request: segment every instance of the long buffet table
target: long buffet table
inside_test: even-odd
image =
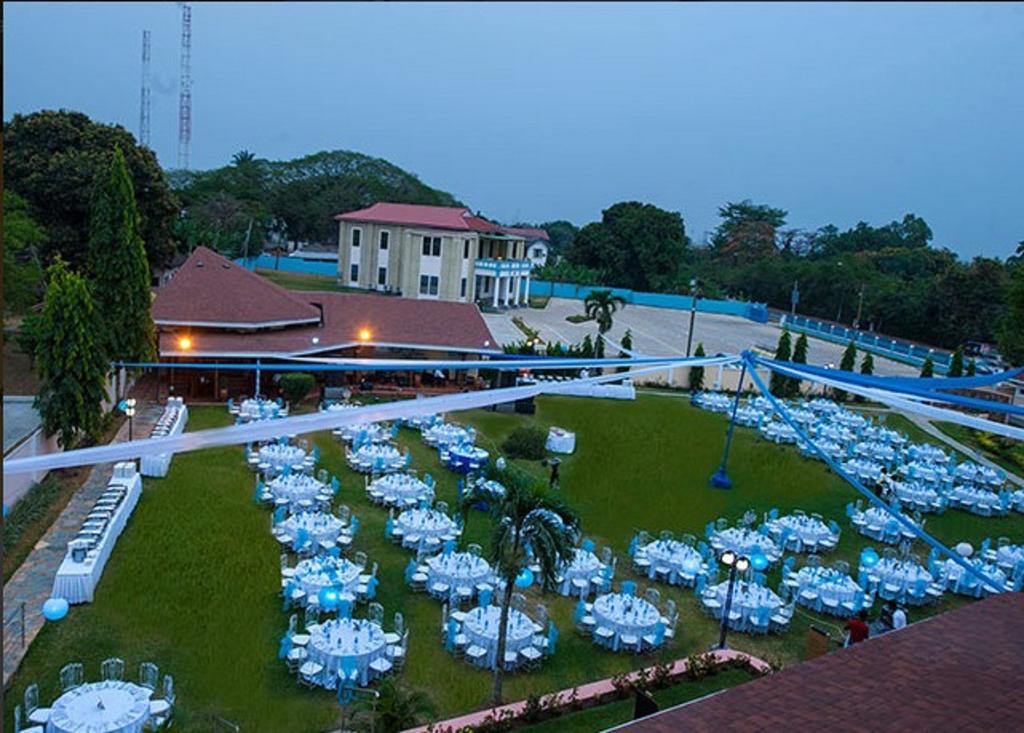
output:
[[[163,437],[179,435],[183,432],[188,419],[188,411],[184,404],[183,398],[170,397],[168,401],[163,414],[157,423],[150,437]],[[163,477],[167,475],[173,454],[169,453],[154,455],[146,455],[141,458],[141,472],[143,476],[156,477]]]
[[[71,604],[91,602],[97,585],[118,538],[125,526],[138,501],[142,491],[142,478],[131,462],[116,464],[109,485],[119,485],[128,488],[125,496],[110,519],[105,531],[98,544],[94,547],[92,557],[87,555],[82,562],[75,561],[70,543],[65,557],[58,569],[54,582],[52,596],[56,598],[64,598]]]

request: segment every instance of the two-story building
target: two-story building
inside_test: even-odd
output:
[[[551,255],[549,236],[545,229],[524,227],[506,227],[506,232],[516,235],[523,236],[526,242],[526,256],[531,262],[534,268],[541,267],[549,263],[549,259]]]
[[[405,297],[474,303],[497,308],[527,304],[532,263],[527,257],[526,238],[472,213],[468,208],[389,203],[377,203],[367,208],[336,215],[339,226],[338,255],[340,284],[352,287],[397,293]]]

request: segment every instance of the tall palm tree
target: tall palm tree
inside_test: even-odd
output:
[[[500,481],[505,487],[504,496],[497,496],[475,488],[465,493],[461,501],[462,510],[467,513],[471,505],[482,499],[488,500],[493,523],[489,559],[495,572],[505,583],[501,608],[491,700],[493,706],[502,704],[503,662],[505,655],[508,619],[516,579],[528,561],[526,546],[532,547],[535,562],[540,568],[540,581],[545,591],[554,588],[559,566],[571,559],[578,532],[578,520],[575,513],[560,501],[549,495],[543,485],[534,485],[518,473],[500,471]]]
[[[596,321],[600,334],[606,333],[612,328],[614,312],[625,307],[626,301],[622,297],[615,295],[609,290],[597,290],[588,294],[584,301],[585,314],[590,318]]]
[[[431,719],[436,713],[436,709],[432,701],[424,692],[417,690],[410,691],[398,686],[393,678],[386,678],[378,688],[379,697],[376,706],[376,728],[383,733],[396,733],[416,727],[425,719]]]

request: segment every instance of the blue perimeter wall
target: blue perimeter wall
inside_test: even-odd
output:
[[[680,310],[689,310],[693,307],[691,296],[643,292],[625,289],[530,280],[530,296],[553,297],[582,300],[591,292],[597,290],[610,290],[630,304]],[[338,274],[337,263],[305,260],[288,257],[277,258],[267,254],[262,254],[257,257],[235,259],[236,263],[250,270],[257,268],[326,276],[336,278]],[[697,311],[742,317],[760,323],[766,323],[769,317],[766,304],[727,300],[697,299]]]
[[[609,290],[615,295],[621,297],[629,304],[679,310],[691,310],[694,301],[690,296],[684,295],[643,292],[626,289],[531,280],[529,295],[540,297],[553,297],[583,300],[591,292],[599,290]],[[766,304],[727,300],[697,299],[697,310],[701,312],[714,313],[742,317],[760,323],[766,323],[768,319],[768,310]]]

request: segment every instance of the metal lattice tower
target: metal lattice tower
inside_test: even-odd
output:
[[[179,132],[177,162],[177,168],[187,170],[190,166],[191,134],[192,119],[190,59],[191,49],[191,7],[187,4],[182,4],[181,66],[180,71],[179,120]]]
[[[150,121],[151,117],[150,94],[150,30],[143,30],[142,43],[142,72],[140,110],[139,141],[142,146],[150,147]]]

